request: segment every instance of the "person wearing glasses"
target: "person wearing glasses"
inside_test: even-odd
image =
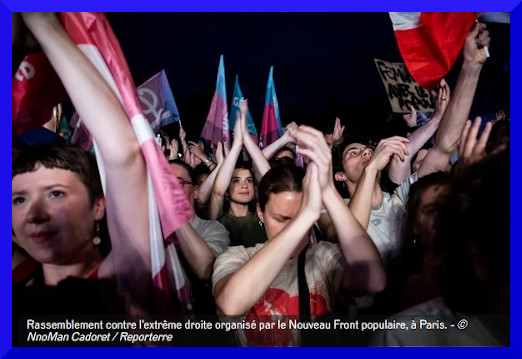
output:
[[[188,278],[191,284],[192,302],[196,314],[215,314],[216,309],[211,290],[210,278],[216,257],[226,250],[230,244],[229,234],[225,227],[217,221],[211,220],[205,220],[196,215],[191,221],[181,227],[176,233],[177,241],[176,246]],[[181,186],[189,202],[193,207],[198,195],[199,187],[196,183],[193,169],[182,160],[169,160],[171,170]]]

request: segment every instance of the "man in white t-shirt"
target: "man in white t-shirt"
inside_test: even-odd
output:
[[[447,165],[451,156],[457,149],[457,145],[468,118],[478,81],[481,69],[487,58],[483,48],[489,44],[489,34],[485,29],[485,25],[474,27],[466,38],[463,48],[463,64],[450,101],[441,95],[440,102],[449,101],[439,125],[434,146],[427,154],[418,171],[413,175],[389,198],[381,188],[379,182],[381,171],[390,163],[390,171],[396,172],[396,166],[409,166],[408,156],[413,155],[409,139],[398,136],[387,138],[380,141],[375,150],[365,141],[356,140],[346,141],[342,156],[342,171],[335,173],[336,180],[344,182],[350,194],[350,209],[359,222],[369,233],[376,244],[383,259],[388,260],[400,251],[401,235],[400,229],[405,218],[395,215],[404,210],[410,184],[419,178],[434,172],[447,170]],[[328,238],[334,239],[336,235],[327,214],[322,214],[320,222],[323,230]],[[381,210],[385,216],[376,215]]]

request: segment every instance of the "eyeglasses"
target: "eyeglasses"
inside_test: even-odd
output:
[[[183,187],[184,187],[184,185],[188,184],[193,185],[193,182],[187,181],[182,178],[178,177],[177,179],[179,184]]]

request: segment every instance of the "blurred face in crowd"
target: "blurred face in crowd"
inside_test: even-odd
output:
[[[192,182],[191,178],[187,170],[182,166],[171,162],[170,166],[171,170],[178,181],[182,187],[184,193],[192,206],[194,206],[195,196],[195,186]]]
[[[41,263],[65,265],[78,263],[91,253],[96,250],[92,242],[94,235],[96,221],[102,218],[105,210],[103,198],[97,198],[91,204],[87,188],[76,173],[68,170],[56,168],[50,169],[38,164],[35,171],[16,175],[12,180],[12,221],[13,229],[22,247],[35,259]]]
[[[430,248],[436,235],[436,230],[438,222],[439,210],[443,204],[445,195],[449,192],[449,187],[446,185],[434,185],[429,187],[422,193],[416,218],[415,229],[415,233],[417,237],[422,243]]]
[[[346,146],[343,152],[343,158],[342,162],[343,166],[343,170],[346,177],[350,182],[357,183],[362,174],[364,169],[370,160],[373,154],[373,150],[369,147],[363,144],[359,143],[353,143]]]
[[[274,159],[277,159],[285,157],[292,158],[290,159],[295,159],[295,156],[293,152],[289,150],[285,150],[277,153],[274,157]]]
[[[228,190],[228,195],[231,202],[242,204],[247,204],[253,199],[254,195],[254,180],[251,170],[238,168],[234,170]]]

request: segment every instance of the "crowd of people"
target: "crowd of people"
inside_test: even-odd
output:
[[[336,316],[362,321],[368,318],[437,319],[456,322],[465,317],[470,327],[459,332],[384,331],[365,336],[331,335],[329,345],[462,345],[509,346],[509,120],[503,113],[482,127],[482,118],[468,119],[490,38],[484,24],[477,23],[467,36],[462,50],[463,62],[453,90],[443,79],[436,91],[436,108],[430,120],[404,137],[394,136],[374,141],[369,137],[351,133],[336,119],[333,133],[327,135],[312,127],[290,122],[279,139],[261,150],[249,134],[246,123],[247,101],[241,101],[230,148],[220,142],[207,147],[189,140],[181,127],[178,138],[165,143],[163,150],[171,170],[196,215],[176,231],[176,249],[190,287],[192,307],[196,316],[215,316],[216,320],[242,322],[266,322],[287,321],[324,322]],[[67,143],[13,149],[12,195],[14,316],[31,313],[62,314],[156,314],[151,300],[152,284],[149,211],[151,193],[147,189],[147,170],[138,141],[115,94],[68,36],[53,13],[30,13],[18,15],[19,32],[34,37],[51,62],[94,141],[105,166],[105,184],[101,183],[95,156]],[[238,330],[221,344],[249,346],[299,346],[324,344],[301,331],[287,328],[268,331]],[[404,121],[415,119],[414,110]]]

